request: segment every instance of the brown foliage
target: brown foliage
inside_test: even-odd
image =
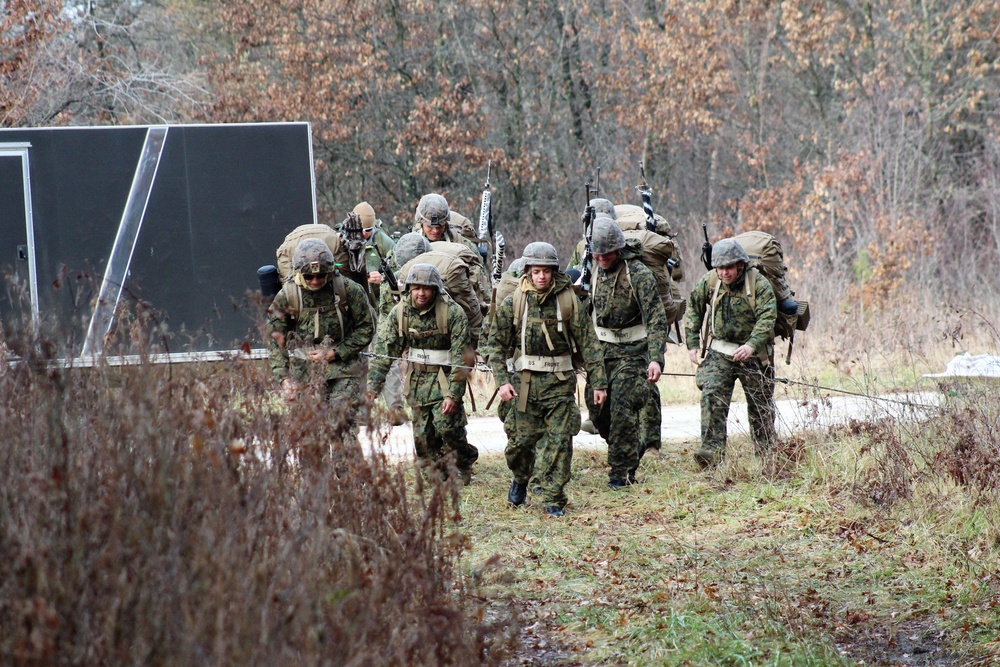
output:
[[[287,414],[269,409],[267,370],[251,361],[204,366],[55,369],[42,357],[0,370],[0,426],[7,435],[0,456],[0,556],[6,566],[0,585],[0,653],[11,664],[319,664],[499,664],[517,635],[510,618],[482,621],[455,565],[465,543],[454,530],[457,490],[442,482],[412,489],[405,470],[376,455],[366,458],[342,443],[345,423],[337,408],[316,399]]]

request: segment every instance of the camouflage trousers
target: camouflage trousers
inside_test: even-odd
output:
[[[397,359],[393,361],[385,380],[382,393],[382,397],[390,410],[402,410],[405,404],[402,389],[402,360]]]
[[[571,478],[572,448],[572,439],[580,430],[580,412],[574,397],[570,394],[544,397],[532,397],[523,413],[514,408],[507,410],[504,427],[509,439],[504,453],[507,464],[516,482],[527,483],[533,474],[541,488],[542,501],[546,506],[553,505],[565,507],[567,499],[564,488]],[[516,398],[508,403],[516,403]]]
[[[701,422],[702,448],[723,454],[726,446],[727,421],[735,383],[739,380],[746,396],[752,438],[758,454],[768,452],[775,439],[774,373],[773,364],[763,365],[759,358],[754,357],[743,362],[735,362],[730,358],[710,349],[696,371],[696,384],[702,392],[701,403]]]
[[[346,475],[349,469],[351,460],[363,459],[363,454],[358,438],[358,422],[363,406],[360,398],[364,395],[364,378],[354,377],[342,377],[325,380],[322,389],[322,397],[329,407],[327,417],[330,430],[323,433],[329,433],[330,437],[318,443],[313,443],[299,450],[300,459],[304,467],[318,470],[326,470],[332,462],[333,472],[339,476]],[[321,407],[309,405],[305,397],[300,397],[292,409],[301,415],[296,418],[300,428],[307,420],[313,420]]]
[[[593,389],[588,385],[586,394],[591,420],[600,434],[608,442],[608,463],[611,469],[608,477],[614,480],[625,480],[638,468],[641,450],[644,446],[642,427],[642,410],[649,403],[650,383],[647,378],[648,362],[642,358],[625,358],[604,361],[609,383],[607,402],[602,406],[593,405]]]
[[[655,383],[648,383],[648,395],[646,403],[642,407],[640,415],[640,423],[639,452],[640,458],[645,451],[651,449],[660,450],[661,444],[662,410],[660,393]]]
[[[410,403],[413,414],[413,436],[416,455],[420,464],[433,465],[445,471],[450,459],[459,470],[469,470],[478,458],[478,449],[468,442],[466,428],[467,420],[463,403],[458,401],[454,413],[445,415],[442,410],[443,400],[425,404],[411,399]]]

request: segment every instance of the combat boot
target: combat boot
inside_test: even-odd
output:
[[[607,485],[609,489],[614,490],[621,490],[629,485],[627,478],[625,479],[615,477],[611,477]]]
[[[562,517],[566,515],[563,509],[557,505],[547,505],[545,508],[545,512],[547,516],[554,517]]]
[[[527,483],[517,482],[515,479],[511,484],[508,495],[508,502],[515,507],[522,505],[526,501],[527,487]]]
[[[696,451],[693,456],[694,460],[698,464],[700,469],[703,470],[717,466],[721,461],[723,456],[722,453],[711,449],[701,448]]]
[[[472,473],[471,469],[466,468],[462,468],[457,470],[457,476],[459,480],[463,486],[469,486],[472,481]]]

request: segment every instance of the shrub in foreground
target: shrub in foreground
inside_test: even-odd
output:
[[[496,619],[492,626],[467,597],[455,565],[464,543],[454,528],[456,491],[447,484],[428,485],[415,494],[400,466],[390,466],[382,456],[365,457],[341,442],[346,419],[315,399],[292,411],[276,409],[264,389],[271,383],[261,367],[251,362],[197,366],[61,369],[35,359],[0,370],[0,422],[4,443],[0,451],[0,556],[5,574],[0,580],[0,660],[9,664],[284,664],[498,664],[513,645],[510,618]]]

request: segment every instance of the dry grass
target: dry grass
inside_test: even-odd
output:
[[[272,386],[259,364],[54,370],[41,359],[32,359],[0,372],[0,427],[5,435],[0,454],[0,559],[5,565],[0,584],[0,663],[24,665],[97,664],[238,664],[439,665],[498,664],[508,652],[516,631],[508,613],[484,621],[482,605],[468,595],[454,568],[467,543],[454,529],[458,491],[448,483],[423,484],[409,472],[344,444],[344,416],[316,399],[295,411],[275,411],[265,390]]]

